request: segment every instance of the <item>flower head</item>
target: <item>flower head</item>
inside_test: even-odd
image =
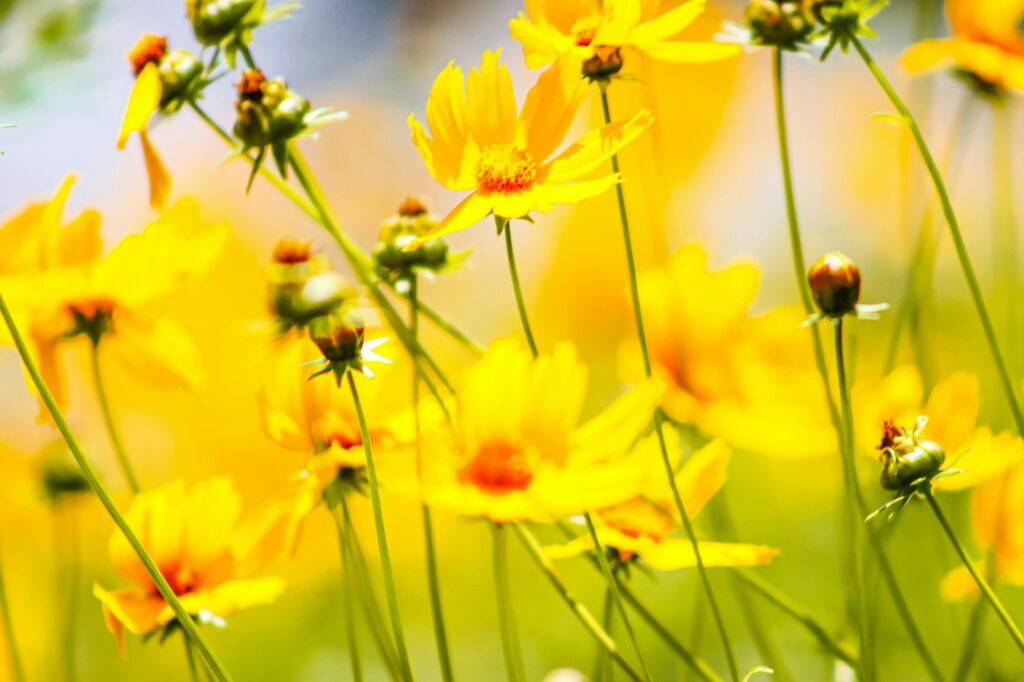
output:
[[[428,100],[426,121],[431,135],[412,114],[409,119],[413,142],[434,179],[448,189],[472,192],[439,223],[405,248],[411,250],[431,240],[472,227],[491,213],[505,220],[526,217],[533,211],[546,212],[557,204],[576,203],[603,193],[620,181],[618,174],[583,180],[651,124],[650,112],[642,110],[629,121],[613,123],[588,134],[555,156],[566,136],[585,94],[585,86],[576,74],[556,65],[541,75],[518,113],[510,73],[500,62],[500,51],[484,53],[480,67],[472,69],[465,80],[461,68],[450,64],[435,80]]]
[[[278,332],[284,333],[292,329],[302,329],[315,319],[343,306],[351,306],[357,299],[357,291],[344,277],[332,270],[329,262],[322,255],[313,253],[309,243],[284,238],[275,246],[267,276],[268,286],[268,302],[277,324]]]
[[[242,501],[228,478],[218,478],[199,483],[189,490],[180,482],[141,493],[134,498],[125,516],[187,612],[206,622],[221,623],[223,618],[241,609],[272,602],[283,591],[284,583],[279,578],[255,578],[275,555],[280,546],[281,514],[277,507],[269,507],[242,523]],[[97,584],[92,591],[101,603],[107,626],[124,652],[124,630],[143,636],[171,624],[176,615],[159,593],[131,545],[120,532],[115,532],[109,543],[109,558],[119,573],[135,586],[110,592]]]
[[[821,319],[841,320],[844,316],[850,315],[863,319],[877,319],[877,313],[888,308],[888,304],[862,305],[858,303],[861,290],[861,273],[857,265],[843,253],[836,251],[825,254],[811,267],[807,275],[810,291],[819,312],[811,317],[806,323],[811,324]]]
[[[363,320],[354,310],[339,308],[312,320],[308,328],[309,337],[320,350],[323,357],[311,364],[324,366],[309,376],[309,380],[323,374],[334,373],[338,386],[346,373],[352,371],[361,373],[371,379],[375,375],[367,363],[392,364],[389,359],[376,353],[375,349],[388,341],[384,338],[365,340],[366,329]]]
[[[400,293],[408,292],[415,277],[421,274],[429,278],[454,270],[468,257],[470,252],[450,253],[447,243],[440,238],[427,241],[413,251],[405,251],[406,247],[422,236],[430,233],[436,228],[438,221],[419,200],[409,197],[400,205],[398,213],[384,222],[372,255],[377,274],[385,281],[393,284]]]

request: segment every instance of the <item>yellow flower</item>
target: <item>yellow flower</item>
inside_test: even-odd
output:
[[[798,325],[805,316],[797,309],[781,308],[756,317],[749,313],[761,281],[755,265],[737,262],[717,271],[709,269],[707,252],[694,243],[671,254],[665,265],[640,272],[639,285],[650,353],[655,375],[668,386],[662,407],[677,422],[690,423],[740,449],[789,459],[834,453],[836,440],[826,413],[822,384],[813,364],[809,332]],[[644,374],[639,344],[632,340],[623,345],[619,359],[624,378],[631,381]]]
[[[927,417],[927,439],[939,444],[947,454],[946,467],[961,469],[961,473],[934,481],[935,488],[952,491],[975,487],[984,483],[1024,461],[1024,440],[1008,432],[994,434],[988,427],[977,424],[980,407],[979,387],[976,378],[964,372],[958,372],[936,385],[926,400],[920,375],[914,367],[899,367],[880,381],[858,383],[853,390],[853,402],[857,413],[855,417],[859,448],[862,453],[877,458],[884,423],[888,421],[910,430],[919,414]]]
[[[132,134],[137,134],[141,144],[150,187],[150,203],[153,208],[164,209],[170,192],[171,180],[167,170],[149,139],[147,128],[152,117],[160,108],[163,92],[159,64],[166,54],[167,42],[162,36],[144,35],[129,54],[129,59],[133,66],[135,78],[117,140],[117,149],[123,149]]]
[[[668,571],[691,567],[696,564],[691,541],[673,534],[677,526],[674,513],[675,504],[664,478],[663,465],[658,460],[658,471],[652,471],[652,481],[660,481],[657,494],[649,492],[613,506],[598,510],[592,517],[602,546],[616,549],[622,562],[637,557],[656,570]],[[725,484],[731,452],[721,441],[714,441],[693,454],[675,477],[687,513],[693,518],[697,516],[708,501]],[[699,542],[701,557],[706,566],[751,566],[769,563],[779,551],[766,546],[715,542]],[[544,552],[556,559],[578,555],[593,550],[592,539],[586,534],[564,545],[547,547]],[[678,439],[672,430],[665,433],[673,450],[678,449]]]
[[[274,557],[280,546],[281,510],[271,506],[244,524],[240,521],[242,502],[228,477],[199,482],[190,492],[179,482],[141,493],[134,498],[126,517],[187,612],[205,622],[220,623],[221,619],[241,609],[271,602],[282,592],[285,583],[279,578],[254,578]],[[135,586],[110,592],[97,584],[92,590],[101,603],[106,623],[124,653],[124,629],[135,634],[146,634],[165,626],[175,618],[173,611],[157,591],[139,558],[121,533],[116,531],[109,543],[109,559],[120,574]]]
[[[500,51],[483,54],[480,68],[471,70],[464,84],[462,69],[450,63],[434,82],[428,101],[426,118],[431,136],[412,114],[409,119],[413,142],[434,179],[449,190],[473,192],[433,229],[410,244],[407,250],[439,237],[471,227],[491,213],[505,219],[523,218],[533,211],[548,212],[555,204],[576,203],[604,192],[622,179],[613,174],[574,183],[590,174],[651,124],[650,112],[642,110],[627,122],[617,122],[592,131],[551,159],[565,137],[587,90],[577,74],[556,66],[541,75],[518,113],[510,73],[500,62]]]
[[[223,249],[228,233],[226,226],[212,226],[200,219],[198,207],[192,200],[183,200],[137,234],[128,235],[104,256],[99,213],[89,210],[63,225],[63,210],[75,179],[68,177],[50,201],[28,206],[0,227],[0,284],[34,349],[41,372],[60,406],[67,402],[63,371],[58,356],[58,346],[77,334],[103,340],[103,345],[137,375],[161,385],[195,386],[202,381],[198,355],[187,333],[169,320],[150,316],[145,308],[187,280],[208,269]]]
[[[1020,23],[1024,15],[1024,3],[1020,0],[947,0],[946,9],[953,37],[944,39],[924,40],[910,47],[902,56],[903,65],[909,72],[920,73],[941,68],[953,68],[969,73],[986,85],[1001,89],[1024,91],[1024,38],[1020,30]]]
[[[398,491],[415,489],[427,504],[453,510],[460,514],[503,522],[519,520],[548,521],[552,518],[610,506],[639,494],[650,478],[651,458],[661,458],[655,441],[648,439],[633,447],[650,420],[661,390],[652,382],[643,383],[625,394],[599,414],[580,426],[579,421],[588,383],[587,372],[571,344],[561,343],[535,360],[519,340],[507,339],[492,343],[482,358],[464,373],[457,387],[452,426],[438,418],[431,402],[421,406],[431,437],[422,439],[422,477],[389,472],[386,481]]]
[[[303,521],[321,500],[323,492],[344,469],[362,469],[366,464],[358,417],[349,391],[329,380],[308,379],[312,369],[304,365],[320,356],[318,348],[304,336],[289,335],[277,342],[258,390],[257,398],[262,428],[271,439],[286,449],[302,453],[309,457],[306,467],[298,474],[287,531],[286,545],[293,551],[300,537]],[[384,369],[380,377],[371,379],[359,373],[353,374],[366,412],[372,441],[378,457],[384,459],[394,439],[390,430],[381,426],[395,391],[387,391],[389,369]]]
[[[524,57],[529,68],[540,68],[566,55],[578,65],[596,56],[601,57],[601,48],[631,48],[656,60],[680,63],[704,63],[738,55],[740,46],[706,41],[678,41],[670,39],[691,25],[705,9],[706,0],[689,0],[662,12],[658,0],[526,0],[526,14],[521,13],[509,23],[512,37],[523,45]]]

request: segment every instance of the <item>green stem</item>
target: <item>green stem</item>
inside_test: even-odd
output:
[[[495,220],[500,230],[504,231],[508,266],[511,281],[522,328],[532,354],[535,358],[539,355],[528,316],[515,259],[511,230],[511,221],[495,216]]]
[[[142,490],[129,458],[111,409],[103,380],[100,362],[100,341],[91,343],[91,364],[97,400],[114,452],[126,481],[134,494],[138,494]]]
[[[57,593],[59,597],[58,622],[62,621],[63,639],[63,651],[61,656],[64,666],[64,678],[66,682],[72,682],[76,677],[76,635],[80,573],[80,548],[78,528],[75,517],[75,512],[71,504],[64,508],[58,503],[54,507],[55,538],[56,542],[55,553],[58,562],[57,581]]]
[[[217,678],[223,682],[231,679],[226,670],[204,640],[195,622],[185,610],[155,563],[114,503],[109,493],[97,474],[89,459],[84,453],[53,396],[42,377],[1,293],[0,295],[0,311],[23,363],[33,383],[91,488],[137,555],[161,596],[171,608],[184,631],[197,647]]]
[[[403,678],[408,681],[414,680],[403,631],[385,527],[371,440],[362,406],[351,370],[347,378],[358,420],[366,459],[370,495],[374,516],[378,547],[385,584],[385,592],[391,618],[393,634]]]
[[[12,679],[16,682],[25,682],[25,674],[16,639],[4,579],[3,571],[0,569],[0,618],[2,618]]]
[[[1009,102],[997,101],[992,105],[993,181],[993,198],[995,225],[993,242],[996,248],[995,257],[995,274],[996,288],[1004,325],[1004,343],[1011,349],[1020,348],[1021,322],[1018,299],[1019,267],[1018,263],[1019,245],[1014,209],[1013,163],[1012,154],[1013,145],[1012,120]],[[1014,377],[1019,374],[1020,353],[1014,353],[1010,359]]]
[[[988,583],[975,566],[937,502],[930,486],[926,486],[923,491],[924,496],[961,560],[974,579],[982,593],[995,611],[1020,650],[1024,654],[1024,637],[1012,618]]]
[[[603,648],[599,646],[594,666],[594,682],[612,682],[612,669],[610,663],[610,659]],[[607,633],[612,637],[612,628],[614,617],[615,604],[613,595],[610,589],[605,589],[605,600],[603,609],[602,626]]]
[[[199,682],[199,675],[191,641],[186,637],[183,636],[182,640],[183,640],[188,667],[192,682]]]
[[[255,61],[247,45],[242,42],[239,46],[239,51],[243,58],[246,64],[249,69],[257,69]]]
[[[939,198],[962,272],[967,284],[1007,401],[1012,413],[1019,434],[1024,434],[1024,413],[1017,398],[1013,382],[999,344],[981,289],[946,188],[934,159],[914,118],[898,94],[855,34],[848,33],[851,42],[879,85],[906,122],[912,133]]]
[[[978,597],[972,605],[967,632],[963,641],[960,658],[952,682],[963,682],[967,679],[975,659],[975,654],[982,635],[985,611],[984,601]]]
[[[339,546],[342,569],[342,585],[346,634],[353,682],[363,682],[362,667],[357,634],[351,597],[356,588],[352,573],[352,564],[347,538],[352,531],[347,522],[347,518],[340,508],[336,507],[331,510],[335,521]]]
[[[563,600],[589,632],[629,677],[636,682],[641,682],[643,677],[622,654],[617,644],[599,623],[589,610],[572,594],[559,575],[552,561],[544,552],[536,537],[521,523],[516,522],[512,525],[528,553],[547,578]]]
[[[505,528],[502,524],[491,523],[493,539],[493,574],[497,600],[500,633],[507,678],[509,682],[525,682],[526,678],[518,632],[512,601],[508,573],[507,540]]]
[[[454,678],[442,606],[439,574],[437,562],[431,511],[427,504],[422,504],[421,509],[424,533],[428,582],[430,593],[435,639],[443,682],[451,682]],[[419,406],[420,399],[419,386],[420,373],[418,365],[413,364],[413,407],[415,430],[417,476],[422,481],[421,416]],[[418,345],[419,319],[418,276],[412,275],[409,292],[410,320],[409,325],[412,338]]]
[[[653,420],[659,443],[667,478],[672,491],[674,500],[693,550],[698,571],[705,594],[710,606],[725,653],[733,682],[740,681],[739,668],[731,642],[705,566],[691,520],[685,509],[676,481],[663,430],[663,421],[660,409],[656,409]],[[629,276],[635,323],[647,378],[652,376],[652,367],[647,342],[641,306],[637,271],[623,189],[621,183],[615,185]],[[602,83],[600,89],[605,124],[612,123],[606,83]],[[619,171],[618,155],[611,155],[612,171],[617,175]]]

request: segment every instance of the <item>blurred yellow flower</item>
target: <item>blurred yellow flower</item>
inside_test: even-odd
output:
[[[275,507],[269,507],[243,524],[240,520],[243,502],[227,477],[200,482],[189,492],[181,481],[136,495],[126,515],[128,521],[187,611],[202,621],[219,624],[223,618],[241,609],[271,602],[283,591],[284,583],[280,578],[254,578],[274,557],[280,548],[281,512]],[[159,594],[137,555],[120,532],[115,532],[109,543],[109,559],[120,574],[136,586],[111,592],[96,584],[92,590],[101,603],[106,623],[124,653],[124,629],[135,634],[145,634],[167,625],[175,619],[174,613]]]
[[[655,375],[668,387],[662,406],[671,420],[692,424],[740,449],[789,459],[833,453],[837,444],[826,411],[822,386],[814,366],[809,333],[799,326],[804,316],[798,309],[778,308],[756,317],[750,311],[761,280],[755,265],[737,262],[720,270],[710,270],[706,251],[700,246],[692,243],[671,254],[665,265],[640,272],[639,284],[649,349]],[[624,378],[631,381],[643,376],[644,370],[638,342],[631,340],[622,346],[619,363]]]
[[[484,53],[479,70],[472,69],[464,84],[462,69],[450,63],[434,82],[428,101],[426,118],[432,138],[412,114],[409,119],[413,142],[435,181],[454,191],[473,191],[434,228],[411,243],[408,249],[445,235],[471,227],[492,213],[504,219],[523,218],[533,211],[548,212],[555,204],[576,203],[603,193],[622,179],[616,174],[575,182],[590,174],[651,124],[651,114],[644,108],[628,121],[612,123],[589,133],[553,158],[549,158],[563,142],[587,89],[577,73],[555,66],[543,73],[528,94],[519,114],[508,68],[500,63],[500,51]]]
[[[601,54],[601,48],[631,48],[654,59],[669,62],[704,63],[738,55],[741,47],[708,41],[676,41],[670,39],[691,25],[705,9],[706,0],[689,0],[663,11],[659,0],[526,0],[526,14],[520,12],[517,18],[509,22],[512,37],[523,45],[524,56],[528,67],[535,69],[552,63],[566,55],[578,66],[583,62]]]
[[[672,535],[678,524],[670,510],[675,508],[662,470],[652,472],[651,481],[659,481],[658,490],[597,511],[592,517],[602,545],[616,550],[624,563],[637,556],[655,570],[668,571],[692,567],[696,564],[691,541]],[[686,512],[694,519],[725,483],[731,452],[721,441],[714,441],[692,455],[675,477]],[[699,545],[705,566],[753,566],[770,562],[779,551],[766,546],[702,541]],[[579,555],[594,550],[590,536],[582,536],[564,545],[545,547],[545,553],[556,559]],[[665,433],[673,450],[678,450],[678,439],[672,430]]]
[[[118,135],[117,142],[118,149],[123,149],[132,134],[137,134],[141,144],[150,187],[150,205],[158,209],[165,207],[170,191],[171,181],[170,176],[149,138],[147,130],[151,118],[160,108],[163,92],[159,64],[166,54],[167,46],[166,38],[152,35],[144,35],[128,55],[135,74],[135,78]]]
[[[49,202],[28,206],[0,227],[0,284],[34,349],[41,372],[60,406],[66,403],[66,387],[57,352],[59,345],[80,334],[98,340],[136,375],[164,386],[196,386],[201,380],[200,360],[188,334],[171,321],[147,314],[146,307],[189,279],[205,272],[220,255],[229,233],[225,225],[212,226],[200,218],[197,203],[184,199],[138,233],[129,235],[104,256],[99,213],[89,210],[63,225],[63,210],[75,179],[68,177]]]
[[[852,390],[859,449],[865,454],[877,458],[885,421],[910,429],[919,414],[927,417],[927,439],[941,445],[947,454],[946,467],[964,470],[957,474],[934,481],[935,488],[953,491],[974,487],[986,482],[1024,461],[1024,440],[1007,431],[995,435],[988,427],[977,425],[980,407],[980,397],[977,379],[968,373],[958,372],[936,385],[926,401],[922,382],[916,367],[899,367],[880,381],[858,383]]]
[[[636,496],[648,483],[653,463],[661,462],[657,442],[649,439],[635,445],[651,418],[661,391],[653,382],[639,384],[585,424],[578,424],[588,384],[587,371],[572,345],[563,342],[535,359],[518,339],[502,339],[491,344],[482,358],[463,374],[456,394],[453,422],[449,428],[432,403],[426,402],[421,408],[432,435],[422,440],[422,477],[392,472],[388,479],[398,491],[416,489],[427,504],[498,522],[521,520],[544,522],[556,517],[608,507]]]
[[[1024,2],[1020,0],[946,0],[947,17],[953,34],[952,38],[925,40],[917,43],[904,52],[902,59],[904,67],[912,73],[921,73],[941,68],[953,68],[970,74],[986,85],[1009,90],[1024,91],[1024,39],[1020,28],[1024,13]]]

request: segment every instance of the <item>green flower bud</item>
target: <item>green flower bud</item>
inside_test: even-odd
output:
[[[395,282],[412,279],[418,269],[436,273],[449,265],[449,246],[441,239],[430,240],[411,252],[403,250],[416,239],[432,231],[437,226],[437,220],[430,216],[423,204],[417,200],[409,198],[400,206],[398,214],[387,220],[382,226],[381,232],[372,254],[378,275],[386,281]]]
[[[278,321],[282,331],[307,325],[313,318],[324,315],[356,298],[356,291],[344,277],[331,271],[328,262],[321,257],[312,255],[309,243],[283,239],[273,250],[273,262],[268,272],[268,300],[271,310]]]
[[[880,485],[887,490],[902,490],[919,480],[929,480],[939,473],[945,461],[945,453],[941,446],[934,442],[918,439],[916,433],[909,434],[904,430],[894,426],[891,422],[887,422],[881,446],[883,467],[880,476]]]
[[[159,69],[162,87],[161,108],[166,108],[194,96],[197,89],[203,86],[201,76],[204,69],[202,62],[188,51],[182,50],[175,50],[164,56],[159,65]]]
[[[811,3],[806,0],[751,0],[744,13],[745,20],[753,35],[756,43],[791,47],[808,38],[815,28],[815,19],[811,11]]]
[[[186,0],[187,12],[197,39],[203,45],[216,46],[232,34],[237,32],[245,26],[245,20],[251,11],[263,4],[262,0]]]
[[[618,47],[604,46],[596,46],[593,51],[594,55],[582,64],[582,76],[592,81],[607,81],[622,70],[623,64],[622,52]]]
[[[309,325],[309,337],[323,353],[324,358],[334,365],[345,365],[359,362],[365,334],[365,326],[362,319],[352,311],[338,309],[326,315],[315,318]]]
[[[305,131],[307,127],[305,116],[310,113],[311,106],[308,100],[289,91],[283,78],[267,80],[260,70],[251,69],[244,72],[237,86],[239,97],[236,107],[237,121],[234,130],[235,134],[246,146],[259,148],[285,143]]]
[[[813,265],[808,274],[808,282],[814,300],[822,314],[827,317],[838,318],[848,314],[856,314],[861,288],[861,277],[859,269],[850,259],[840,252],[827,253]]]

